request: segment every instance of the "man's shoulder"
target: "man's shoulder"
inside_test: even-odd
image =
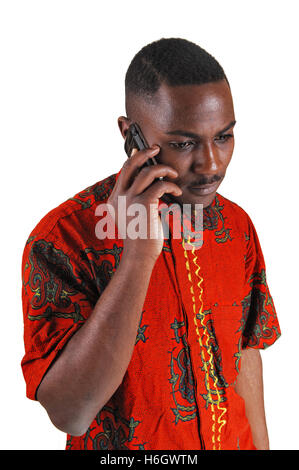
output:
[[[74,221],[78,222],[81,218],[85,220],[94,215],[95,208],[98,204],[105,203],[109,197],[116,182],[116,173],[115,173],[91,185],[80,191],[57,206],[44,215],[42,219],[38,223],[31,232],[27,241],[36,237],[45,238],[53,236],[55,239],[55,228],[59,225],[66,225],[70,226]]]
[[[215,205],[220,211],[224,210],[225,216],[232,221],[239,225],[245,225],[247,226],[251,219],[245,209],[235,202],[222,195],[217,192],[215,200]]]

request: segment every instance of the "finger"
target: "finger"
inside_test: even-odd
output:
[[[174,183],[166,181],[157,181],[149,188],[143,193],[145,197],[145,195],[154,201],[155,200],[160,198],[166,193],[170,193],[174,195],[175,196],[179,196],[182,194],[182,190]]]
[[[175,178],[179,177],[177,171],[171,167],[167,165],[157,164],[158,165],[153,165],[142,168],[142,169],[136,177],[131,186],[131,191],[135,194],[140,194],[146,190],[155,180],[161,177],[165,178],[166,177]]]
[[[141,150],[133,149],[131,153],[132,156],[127,159],[124,164],[121,172],[119,176],[119,183],[124,191],[129,188],[136,175],[138,174],[141,168],[146,162],[150,158],[158,154],[160,150],[160,146],[154,146],[149,148]]]

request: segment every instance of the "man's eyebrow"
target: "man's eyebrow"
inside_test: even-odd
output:
[[[178,135],[186,137],[188,137],[196,139],[200,139],[201,137],[200,135],[192,132],[181,130],[176,130],[172,131],[168,131],[164,133],[166,134],[169,135]],[[216,136],[218,136],[224,133],[231,128],[236,124],[236,120],[232,121],[223,129],[216,134]]]

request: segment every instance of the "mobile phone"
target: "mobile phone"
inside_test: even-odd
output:
[[[134,147],[138,150],[142,150],[149,147],[139,125],[135,122],[130,125],[126,135],[124,147],[127,154],[129,158]],[[154,156],[147,160],[144,166],[149,166],[158,164]],[[163,177],[159,177],[158,179],[163,181]]]
[[[149,147],[149,146],[143,134],[139,125],[135,122],[130,125],[126,135],[124,147],[127,154],[129,158],[134,147],[138,150],[142,150]],[[171,203],[176,202],[171,194],[165,194],[161,198],[164,202]],[[158,164],[154,156],[149,158],[146,162],[142,167],[149,166]],[[155,179],[155,181],[163,180],[162,176]]]

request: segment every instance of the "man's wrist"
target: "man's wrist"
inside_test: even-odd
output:
[[[152,269],[157,261],[157,257],[155,257],[149,254],[143,253],[145,252],[136,251],[124,250],[122,256],[122,262],[129,263],[130,267],[132,264],[147,266]]]

